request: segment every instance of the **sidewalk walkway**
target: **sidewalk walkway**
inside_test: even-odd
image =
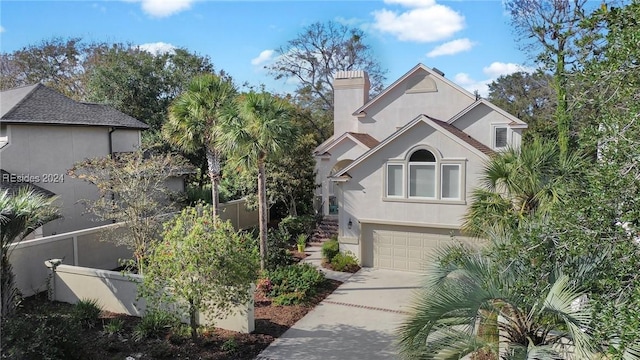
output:
[[[368,360],[397,359],[397,353],[395,346],[395,331],[407,315],[413,292],[420,283],[420,275],[415,273],[365,268],[354,274],[336,272],[321,268],[328,278],[344,281],[342,285],[260,354],[256,360]],[[305,251],[311,255],[304,260],[313,264],[320,264],[320,248],[310,247]]]

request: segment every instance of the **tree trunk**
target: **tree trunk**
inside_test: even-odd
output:
[[[197,327],[196,314],[197,312],[194,306],[193,301],[194,300],[189,300],[189,312],[190,320],[191,334],[192,340],[196,341],[198,336],[197,333]]]
[[[558,133],[558,142],[560,151],[562,158],[566,157],[569,151],[570,127],[570,120],[568,112],[567,89],[567,83],[565,69],[564,43],[560,42],[556,62],[555,86],[556,88],[557,100],[556,117]]]
[[[266,190],[265,167],[265,154],[260,154],[258,160],[258,190],[259,212],[259,229],[260,233],[259,237],[260,241],[260,268],[264,271],[266,267],[267,250],[267,203]]]
[[[220,156],[219,152],[213,149],[207,148],[207,160],[209,175],[211,181],[212,203],[213,210],[212,212],[215,222],[218,217],[219,197],[219,193],[218,188],[220,180]]]

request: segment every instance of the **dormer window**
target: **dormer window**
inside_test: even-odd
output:
[[[505,126],[494,126],[493,129],[494,129],[493,134],[493,145],[494,149],[502,149],[507,147],[508,145],[508,128]]]

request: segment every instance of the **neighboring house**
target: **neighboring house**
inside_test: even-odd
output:
[[[463,216],[467,211],[472,190],[478,186],[484,164],[492,154],[510,146],[519,147],[525,123],[484,99],[479,99],[446,78],[440,71],[419,64],[374,98],[369,99],[369,80],[365,71],[345,71],[337,73],[334,80],[334,135],[315,149],[318,183],[322,184],[317,194],[324,215],[339,218],[339,239],[341,249],[352,251],[360,260],[363,266],[415,271],[421,269],[436,247],[452,243],[452,235],[466,243],[474,240],[462,237],[459,232]]]
[[[85,206],[78,201],[85,199],[96,199],[97,191],[95,186],[81,180],[68,177],[67,172],[75,163],[88,158],[102,157],[114,153],[135,151],[141,144],[141,130],[148,129],[147,125],[109,106],[77,102],[41,84],[37,84],[0,92],[0,166],[2,170],[0,186],[3,190],[27,183],[56,195],[62,218],[44,225],[41,234],[47,236],[96,226],[102,223],[95,223],[95,218],[86,213]]]

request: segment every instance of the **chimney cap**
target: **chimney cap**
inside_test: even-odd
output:
[[[337,71],[334,77],[334,79],[345,79],[364,78],[368,78],[368,76],[366,72],[362,70],[352,70],[348,71]]]
[[[443,77],[445,76],[444,72],[443,72],[437,68],[433,67],[432,70],[438,74]]]

